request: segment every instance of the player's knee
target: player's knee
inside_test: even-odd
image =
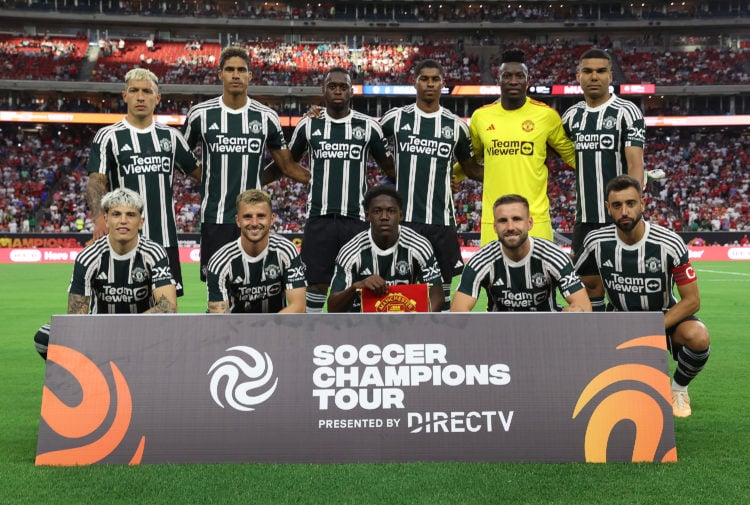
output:
[[[686,321],[677,327],[674,337],[676,342],[692,350],[702,350],[707,349],[710,345],[710,335],[705,325],[699,321]]]

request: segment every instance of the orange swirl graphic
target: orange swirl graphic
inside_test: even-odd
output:
[[[664,430],[665,423],[664,412],[657,397],[661,396],[667,404],[672,402],[668,376],[663,372],[655,368],[639,364],[621,364],[603,371],[590,381],[581,393],[573,412],[573,418],[577,417],[585,406],[589,404],[596,395],[609,386],[624,381],[633,381],[648,385],[659,395],[655,397],[644,392],[630,389],[614,392],[602,400],[595,408],[588,422],[584,445],[585,457],[587,462],[606,462],[608,442],[612,431],[618,423],[629,420],[635,427],[635,437],[631,461],[654,461]],[[664,350],[666,346],[664,335],[653,335],[633,339],[618,346],[618,350],[636,347],[652,347]],[[677,460],[676,448],[671,448],[662,457],[661,462],[673,462]]]
[[[58,345],[49,345],[48,358],[70,372],[79,383],[83,391],[83,400],[79,405],[72,407],[67,406],[50,390],[45,386],[43,393],[42,410],[41,414],[43,419],[53,431],[65,438],[78,438],[89,435],[100,427],[105,418],[110,406],[110,396],[104,376],[92,361],[76,350]],[[132,399],[127,382],[119,369],[114,362],[110,362],[117,398],[117,407],[111,427],[101,438],[89,444],[78,447],[39,454],[36,459],[36,465],[86,465],[101,461],[113,452],[123,440],[129,427],[132,415]],[[134,455],[129,464],[140,464],[145,446],[145,436],[143,436]]]

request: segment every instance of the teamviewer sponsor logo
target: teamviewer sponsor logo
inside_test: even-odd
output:
[[[210,385],[210,391],[213,401],[222,408],[226,407],[224,402],[230,407],[239,411],[254,411],[254,407],[264,402],[273,395],[278,383],[278,378],[274,378],[273,364],[267,353],[262,353],[251,347],[245,346],[236,346],[227,349],[226,353],[237,353],[224,355],[213,363],[207,374],[211,376]]]

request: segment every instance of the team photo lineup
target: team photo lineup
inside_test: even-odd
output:
[[[53,134],[14,135],[9,126],[2,131],[2,153],[12,171],[53,144],[63,155],[59,165],[84,167],[44,176],[44,167],[28,167],[25,179],[46,178],[55,184],[48,209],[16,210],[11,192],[3,192],[2,232],[90,232],[92,238],[76,257],[67,289],[67,314],[178,314],[185,289],[204,289],[206,314],[364,312],[362,293],[384,298],[400,285],[427,284],[425,303],[431,312],[662,312],[668,352],[672,359],[671,398],[674,417],[692,416],[688,385],[705,367],[712,349],[709,331],[698,315],[701,304],[698,280],[685,239],[677,232],[688,230],[748,230],[748,126],[727,134],[726,145],[703,133],[701,159],[711,167],[704,171],[679,166],[694,159],[663,131],[647,128],[643,105],[613,92],[617,74],[634,82],[659,82],[659,74],[647,74],[649,52],[624,51],[601,32],[574,46],[554,41],[547,46],[506,37],[481,57],[452,54],[461,44],[423,41],[401,62],[383,57],[399,44],[358,41],[368,63],[356,65],[343,56],[320,58],[311,72],[281,81],[270,71],[290,57],[285,41],[248,43],[220,40],[208,57],[199,38],[180,39],[184,61],[172,68],[156,57],[161,42],[152,35],[131,52],[132,40],[88,36],[102,60],[92,71],[93,80],[118,86],[119,97],[77,104],[81,112],[124,112],[122,119],[111,125],[88,125],[88,136],[73,126]],[[57,80],[78,80],[62,63],[68,55],[52,37],[37,37],[27,50],[14,34],[0,34],[0,46],[9,76],[23,68],[23,51],[48,50],[58,55]],[[412,14],[420,20],[449,15],[464,20],[523,15],[526,21],[552,19],[555,14],[544,9],[484,12],[461,2],[447,15],[417,1]],[[283,87],[293,85],[319,88],[320,94],[286,109],[254,94],[254,86]],[[535,92],[544,71],[549,80],[581,87],[575,102],[558,111]],[[188,230],[199,234],[200,282],[186,282],[180,260],[180,235]],[[414,99],[365,103],[358,98],[359,88],[371,84],[411,87]],[[446,105],[445,89],[462,85],[495,86],[495,96],[465,102],[461,111]],[[287,16],[328,21],[351,13],[346,6],[327,4],[324,8],[287,2]],[[738,84],[748,85],[750,34],[745,32],[731,56]],[[176,84],[216,84],[217,96],[165,97],[164,88]],[[253,2],[230,2],[249,5],[228,16],[282,17]],[[299,44],[297,55],[336,53],[336,43]],[[36,350],[46,361],[50,324],[43,324],[33,337]],[[2,110],[35,109],[26,96],[3,96]],[[664,99],[660,112],[682,115],[680,99]],[[159,114],[184,115],[184,124],[170,126],[159,120]],[[413,11],[408,2],[397,2],[391,13]],[[466,245],[476,246],[466,261],[461,251]],[[479,235],[476,244],[467,244],[466,232]],[[6,187],[23,181],[5,176]],[[286,232],[301,234],[301,242],[291,240]],[[747,94],[737,99],[750,110]],[[39,324],[48,323],[50,314],[40,315]],[[282,120],[297,116],[294,126]],[[133,62],[124,56],[139,53]]]

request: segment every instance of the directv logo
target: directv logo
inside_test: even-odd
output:
[[[427,412],[419,413],[410,411],[407,415],[407,427],[411,433],[463,433],[468,432],[472,433],[483,432],[488,433],[502,429],[507,433],[510,428],[514,411],[480,411]]]

